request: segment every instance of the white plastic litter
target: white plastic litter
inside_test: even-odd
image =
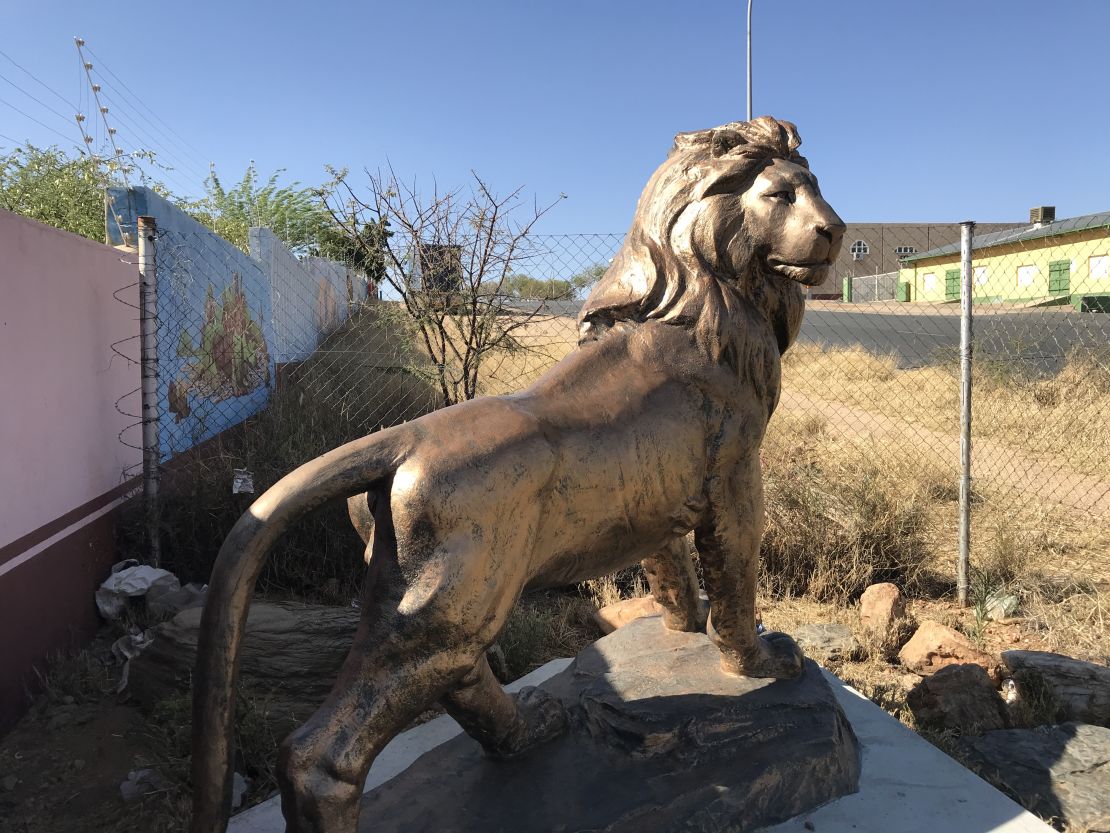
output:
[[[154,633],[150,630],[141,630],[136,627],[132,627],[129,633],[121,637],[114,642],[111,648],[112,653],[116,660],[123,663],[121,678],[117,686],[116,692],[121,693],[126,689],[129,679],[129,667],[131,659],[137,656],[154,641]]]
[[[238,494],[243,493],[254,494],[253,473],[247,469],[243,468],[237,468],[233,470],[232,494]]]
[[[238,772],[234,772],[233,776],[231,809],[237,809],[242,803],[245,795],[249,788],[250,781]]]
[[[1017,595],[1007,593],[1001,590],[997,590],[989,595],[986,600],[986,610],[988,618],[995,622],[1008,618],[1014,614],[1019,606],[1020,600]]]
[[[112,568],[112,573],[102,584],[96,592],[96,603],[101,614],[105,619],[114,620],[119,618],[126,604],[126,598],[144,596],[154,587],[161,594],[180,590],[180,583],[176,576],[165,570],[140,564],[132,558],[119,563]]]

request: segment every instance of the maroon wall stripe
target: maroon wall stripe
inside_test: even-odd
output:
[[[15,558],[61,531],[123,496],[140,485],[138,478],[133,478],[28,533],[0,548],[0,565]]]

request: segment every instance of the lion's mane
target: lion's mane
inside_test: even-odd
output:
[[[654,320],[692,327],[698,342],[712,357],[737,369],[742,362],[745,311],[741,305],[760,310],[771,320],[780,353],[788,347],[801,324],[802,292],[792,282],[762,268],[760,241],[745,240],[743,218],[734,215],[729,221],[738,224],[746,252],[740,274],[735,273],[724,250],[733,235],[721,233],[721,212],[707,211],[705,199],[718,194],[738,194],[749,188],[762,170],[778,158],[809,167],[797,150],[801,141],[794,124],[763,116],[749,122],[733,122],[713,129],[678,134],[667,159],[654,174],[641,195],[631,229],[609,268],[591,293],[579,317],[579,343],[595,340],[623,321],[634,324]]]

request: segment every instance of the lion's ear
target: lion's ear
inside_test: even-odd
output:
[[[676,134],[674,141],[674,150],[687,150],[700,145],[707,145],[710,141],[712,130],[702,130],[698,131],[685,132]]]
[[[711,130],[710,145],[711,155],[716,158],[726,155],[738,146],[747,144],[747,139],[739,131],[726,127]]]

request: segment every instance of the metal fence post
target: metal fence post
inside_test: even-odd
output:
[[[160,566],[160,506],[159,501],[160,465],[158,382],[157,317],[156,223],[154,217],[140,216],[137,223],[140,303],[140,353],[143,473],[143,491],[149,563],[155,567]]]
[[[959,605],[964,606],[968,605],[969,573],[970,527],[972,384],[973,319],[972,288],[972,249],[974,221],[961,222],[961,264],[960,275],[961,297],[960,358],[961,409],[960,426],[959,549],[957,567],[957,592]]]

